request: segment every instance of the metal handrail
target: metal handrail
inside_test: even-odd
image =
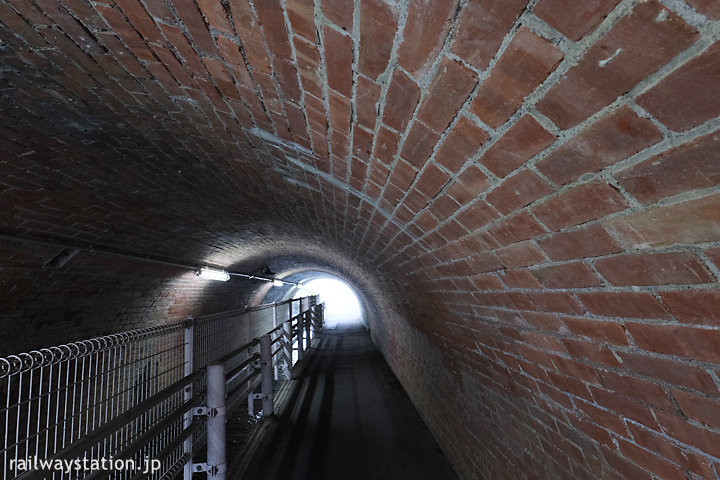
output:
[[[212,424],[211,417],[197,418],[197,407],[209,390],[206,365],[222,363],[222,377],[227,385],[229,407],[237,408],[238,399],[250,392],[249,408],[257,395],[252,393],[262,384],[263,417],[272,413],[272,387],[273,363],[285,363],[284,371],[288,378],[295,362],[294,344],[299,360],[309,345],[318,307],[315,297],[307,297],[236,311],[226,312],[94,338],[0,358],[0,384],[0,430],[0,457],[5,459],[3,478],[22,480],[45,478],[67,478],[64,474],[30,471],[15,464],[14,470],[8,467],[8,459],[31,455],[49,462],[86,456],[109,455],[114,459],[150,457],[162,461],[162,469],[152,479],[166,478],[184,463],[185,479],[193,465],[191,460],[209,433],[202,426]],[[264,327],[265,334],[236,347],[237,343],[272,320],[272,328]],[[107,471],[90,471],[76,478],[92,479],[108,475]],[[117,478],[144,478],[130,471]],[[239,322],[247,317],[254,323]]]

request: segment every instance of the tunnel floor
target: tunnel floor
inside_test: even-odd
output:
[[[310,357],[288,408],[282,413],[271,419],[272,425],[242,478],[270,480],[416,479],[441,480],[458,478],[396,378],[370,339],[368,331],[361,326],[339,326],[333,329],[324,328],[319,349]]]

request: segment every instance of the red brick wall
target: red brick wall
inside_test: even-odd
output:
[[[720,11],[715,2],[702,0],[502,0],[464,1],[306,0],[40,1],[10,0],[0,3],[0,111],[0,205],[0,226],[4,232],[63,239],[198,263],[233,265],[301,252],[310,237],[315,261],[330,259],[340,270],[376,272],[384,278],[377,286],[387,297],[371,320],[373,336],[463,478],[719,478],[720,336],[720,200],[718,158],[720,118]],[[71,327],[73,308],[92,268],[78,263],[69,284],[36,270],[40,257],[14,263],[12,251],[0,264],[13,274],[16,295],[2,308],[5,326],[34,318]],[[150,322],[153,301],[176,279],[170,273],[138,283],[134,294],[91,295],[92,304],[114,305],[103,324]],[[200,308],[205,294],[177,283],[178,304]],[[138,295],[138,311],[123,314],[122,298]],[[276,246],[280,231],[299,232]],[[116,281],[103,272],[97,286]],[[54,313],[33,318],[34,309]]]

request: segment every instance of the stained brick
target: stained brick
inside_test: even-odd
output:
[[[720,363],[720,331],[683,326],[626,323],[626,327],[639,347],[653,352],[690,358],[701,362]]]
[[[540,289],[542,286],[528,269],[511,269],[503,271],[499,275],[500,279],[510,288],[527,289]],[[559,323],[557,319],[555,323]]]
[[[436,154],[435,159],[449,170],[456,173],[477,151],[489,137],[487,133],[466,117],[461,117],[443,142]]]
[[[488,194],[486,200],[490,203],[502,213],[507,214],[525,206],[553,192],[553,189],[543,180],[530,170],[523,170],[513,176],[508,178],[497,188]]]
[[[665,78],[655,87],[637,99],[638,103],[664,124],[676,131],[683,131],[699,125],[715,117],[720,115],[720,87],[714,79],[720,77],[720,43],[716,43],[702,54],[688,62]],[[720,17],[720,6],[718,10]]]
[[[367,171],[367,165],[358,159],[353,157],[350,164],[350,183],[351,187],[359,191],[362,190],[363,185],[366,177]]]
[[[697,32],[674,13],[654,0],[639,4],[595,44],[584,56],[578,65],[569,71],[565,77],[558,82],[538,104],[539,110],[553,120],[560,128],[567,129],[576,125],[614,100],[618,96],[628,91],[638,82],[665,64],[676,55],[694,43],[697,38]]]
[[[624,216],[605,222],[604,227],[623,245],[629,247],[638,245],[649,246],[658,246],[685,243],[699,243],[716,241],[720,236],[720,218],[717,213],[720,206],[720,195],[713,195],[703,198],[673,205],[654,208],[631,215]]]
[[[711,470],[708,460],[686,450],[678,449],[675,445],[671,444],[668,438],[657,432],[645,428],[641,428],[635,425],[629,425],[628,427],[633,437],[638,444],[647,448],[672,461],[686,467],[691,471],[703,478],[711,478],[714,474]]]
[[[354,9],[353,0],[322,0],[322,11],[324,16],[333,23],[343,29],[349,32],[352,32],[353,19],[353,11]]]
[[[668,311],[680,322],[695,324],[701,324],[715,326],[720,326],[720,292],[716,290],[680,290],[676,291],[664,291],[659,293],[662,302]]]
[[[502,244],[506,245],[535,237],[546,232],[528,212],[522,212],[514,216],[503,218],[501,221],[491,226],[488,231]]]
[[[194,45],[199,48],[202,52],[213,56],[217,55],[214,42],[202,17],[196,3],[192,0],[175,0],[174,4],[176,13],[187,28],[194,42]]]
[[[467,204],[471,202],[488,188],[489,184],[486,176],[480,169],[473,165],[471,165],[459,174],[456,181],[446,192],[462,205]]]
[[[720,154],[720,134],[714,133],[697,139],[693,141],[651,158],[639,164],[618,172],[615,177],[625,189],[643,203],[651,203],[665,197],[695,189],[706,188],[717,185],[720,181],[720,166],[715,160]]]
[[[681,410],[686,417],[714,428],[720,428],[720,402],[704,397],[673,389],[672,394]]]
[[[372,147],[373,137],[372,133],[367,131],[355,124],[353,125],[353,155],[359,158],[364,162],[368,162],[371,158],[373,146]]]
[[[398,134],[384,127],[381,127],[378,132],[375,142],[375,146],[373,156],[389,166],[393,161],[399,145],[400,138]]]
[[[291,24],[292,29],[294,33],[303,37],[308,41],[313,42],[318,41],[314,17],[314,4],[313,0],[286,0],[286,11]]]
[[[577,262],[541,268],[532,272],[535,277],[545,288],[555,289],[562,288],[577,288],[601,286],[602,282],[597,277],[590,267],[583,263]]]
[[[487,67],[490,61],[495,55],[503,40],[517,19],[526,7],[528,0],[491,0],[480,2],[470,2],[463,8],[451,48],[453,52],[474,66],[483,69]]]
[[[393,74],[391,83],[386,96],[386,102],[383,117],[383,122],[387,125],[402,133],[407,127],[410,121],[412,115],[421,97],[421,91],[417,84],[409,77],[401,71],[396,70]]]
[[[301,98],[301,93],[298,78],[298,73],[295,68],[294,63],[281,60],[275,60],[275,74],[285,99],[294,102],[299,103]]]
[[[603,118],[555,150],[547,157],[536,164],[537,169],[554,182],[560,185],[571,183],[586,173],[597,172],[627,158],[663,139],[662,135],[658,128],[649,120],[640,118],[629,107],[624,106],[611,116]]]
[[[419,122],[415,122],[411,128],[401,152],[401,157],[405,159],[418,168],[421,168],[432,153],[434,147],[440,137],[435,133],[431,129]]]
[[[617,345],[625,346],[629,345],[629,341],[623,325],[615,322],[600,321],[579,317],[563,317],[562,321],[570,330],[574,334],[586,339],[601,342],[608,342]]]
[[[652,452],[637,446],[624,440],[620,440],[619,445],[621,453],[627,458],[660,478],[680,478],[686,475],[680,467],[660,457]]]
[[[605,277],[612,285],[622,286],[641,285],[687,284],[697,284],[708,283],[716,281],[704,265],[700,262],[695,254],[687,252],[623,255],[595,261],[595,266],[599,273]]]
[[[561,313],[568,314],[580,314],[584,313],[584,308],[579,304],[574,296],[565,292],[531,292],[527,293],[533,305],[540,311]]]
[[[475,275],[471,277],[472,281],[479,289],[486,290],[501,290],[502,286],[499,280],[492,274],[485,274],[481,275]]]
[[[483,201],[477,201],[458,214],[456,220],[464,226],[468,231],[472,232],[486,225],[498,217],[497,213]]]
[[[377,79],[387,68],[398,24],[398,12],[393,6],[382,0],[363,0],[360,6],[360,33],[358,63],[358,68],[360,73],[372,79]]]
[[[330,88],[347,97],[352,96],[352,78],[353,44],[352,39],[342,34],[331,28],[326,26],[324,29],[324,39],[325,61],[327,76],[327,83]]]
[[[372,130],[374,130],[378,114],[379,107],[378,107],[381,91],[380,86],[374,82],[360,75],[357,80],[356,99],[357,119],[360,124]]]
[[[204,16],[210,26],[214,29],[229,35],[234,35],[234,30],[229,21],[225,9],[220,1],[216,0],[195,0]]]
[[[403,34],[403,40],[398,51],[398,63],[406,70],[416,77],[420,78],[426,73],[441,47],[444,40],[452,24],[452,20],[457,6],[457,0],[428,0],[422,3],[414,2],[410,3]]]
[[[545,251],[549,258],[555,261],[559,261],[606,255],[619,252],[621,249],[602,227],[598,224],[593,224],[584,229],[572,232],[561,232],[553,234],[552,236],[538,241],[541,248]]]
[[[415,184],[415,189],[430,198],[434,197],[450,178],[448,174],[439,169],[434,162],[429,162],[420,176],[416,185]]]
[[[324,98],[323,94],[321,74],[321,60],[319,51],[316,45],[299,37],[295,37],[294,43],[296,54],[298,71],[300,75],[302,86],[306,93],[313,95],[318,98]]]
[[[505,123],[520,106],[524,98],[543,82],[565,56],[561,50],[548,41],[536,35],[526,28],[521,27],[505,52],[491,71],[490,75],[481,85],[470,107],[471,111],[492,127],[496,128]]]
[[[699,12],[708,17],[715,20],[720,20],[720,6],[713,0],[688,0],[687,4],[688,3],[692,6]]]
[[[515,268],[535,265],[546,261],[545,257],[537,246],[532,241],[525,241],[510,245],[499,249],[495,252],[506,267],[511,268]]]
[[[444,58],[440,64],[437,72],[430,86],[428,93],[419,110],[417,118],[425,123],[438,133],[442,133],[449,125],[477,83],[477,75],[458,61]]]
[[[668,318],[668,314],[660,303],[650,294],[642,292],[588,292],[577,294],[578,298],[587,308],[589,312],[599,315],[611,317],[634,318],[649,318],[664,319]]]
[[[118,0],[117,3],[139,32],[147,41],[159,44],[163,44],[163,40],[156,26],[143,7],[137,0]]]
[[[574,188],[546,201],[533,209],[535,216],[551,229],[556,230],[584,223],[623,210],[629,206],[621,193],[611,186],[600,181],[593,181]]]
[[[334,92],[330,92],[329,111],[330,109],[330,127],[334,130],[343,134],[343,135],[347,135],[350,129],[351,115],[351,103],[349,99]]]
[[[154,58],[151,51],[140,36],[125,19],[119,10],[102,5],[98,5],[96,8],[105,19],[114,32],[122,39],[133,54],[140,59],[147,60],[153,60]]]
[[[595,28],[614,7],[618,4],[620,0],[601,0],[586,4],[564,0],[540,0],[532,12],[572,40],[576,41]]]
[[[720,435],[703,428],[689,424],[686,420],[675,415],[671,415],[658,412],[657,416],[658,422],[665,433],[673,437],[680,442],[697,447],[698,449],[716,457],[720,455]]]
[[[523,117],[512,127],[478,160],[499,177],[504,177],[553,143],[556,137],[542,127],[533,117],[528,115]]]
[[[229,2],[230,9],[233,21],[242,43],[249,63],[259,72],[269,75],[272,71],[261,31],[259,27],[259,23],[249,5],[246,1]]]
[[[194,78],[195,77],[203,78],[207,76],[204,65],[197,56],[195,52],[182,31],[177,28],[162,24],[161,23],[160,27],[164,35],[180,55],[180,58]]]

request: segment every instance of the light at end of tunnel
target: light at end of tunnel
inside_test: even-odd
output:
[[[223,270],[210,268],[206,267],[202,267],[197,273],[200,278],[212,280],[223,281],[227,281],[230,277],[229,273]]]
[[[274,287],[279,287],[284,285],[284,282],[276,279],[272,281]]]

